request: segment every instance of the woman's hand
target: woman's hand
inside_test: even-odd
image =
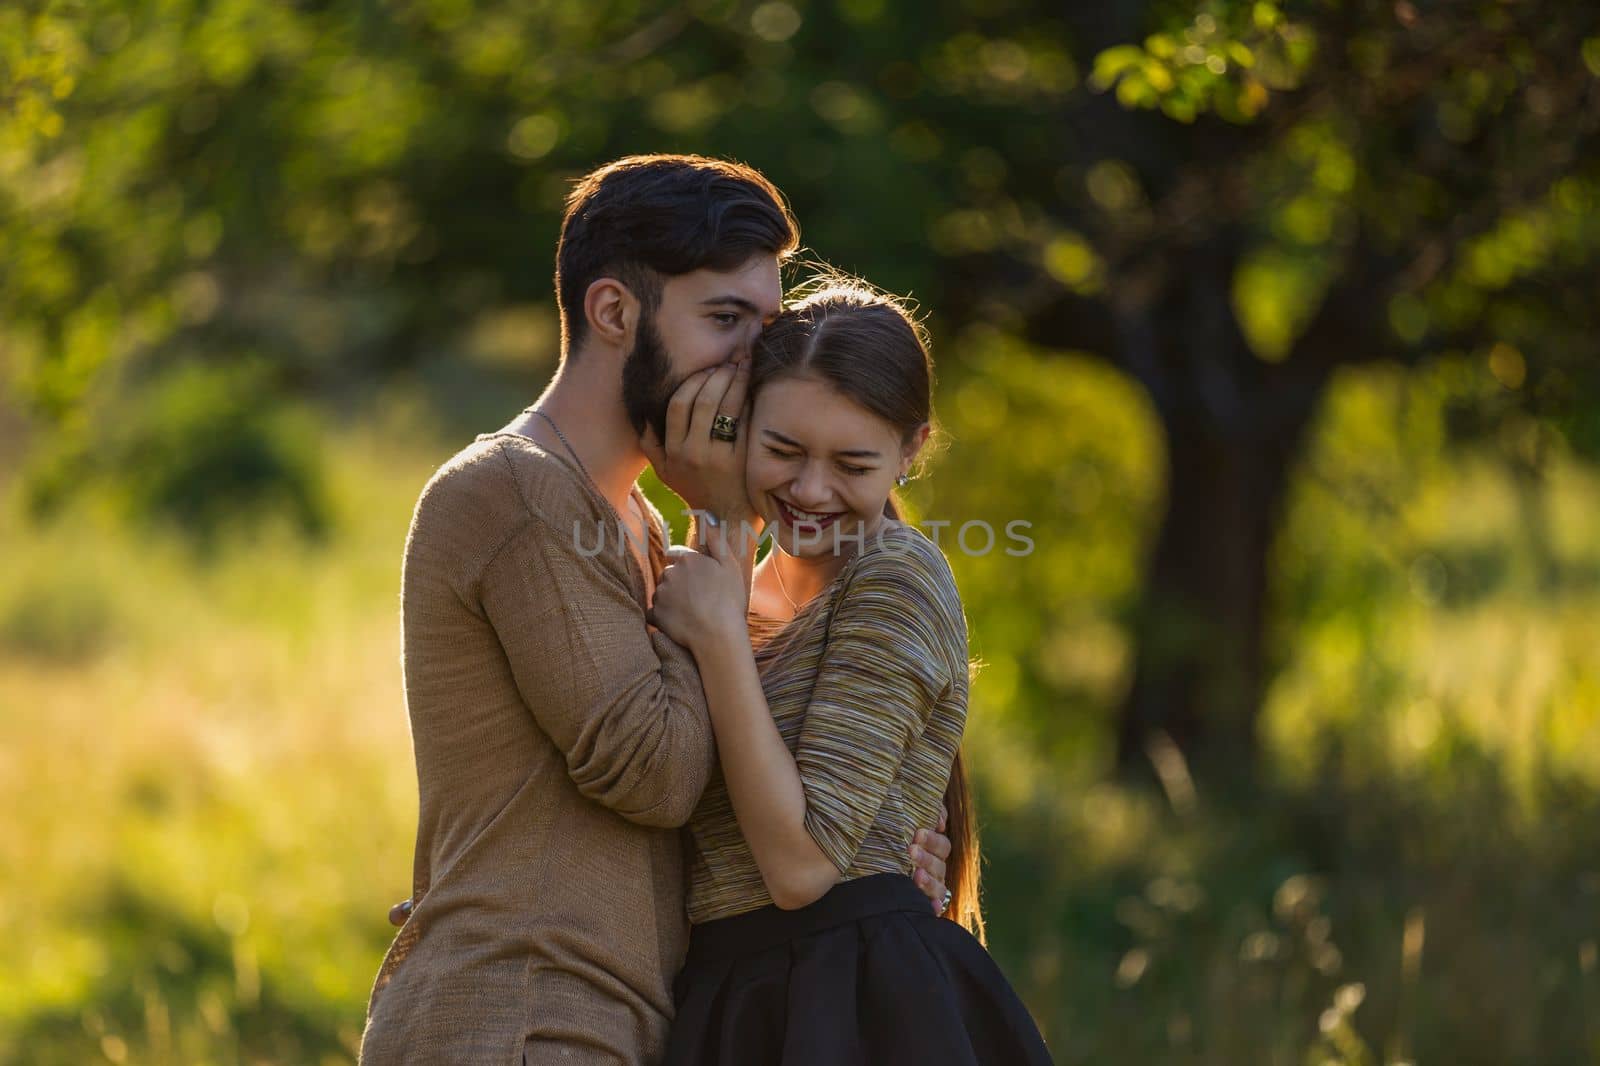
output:
[[[734,529],[744,522],[758,529],[760,521],[750,504],[745,481],[745,465],[749,438],[747,396],[751,362],[747,356],[736,363],[727,363],[692,374],[676,390],[667,408],[666,441],[657,440],[653,426],[647,426],[639,442],[659,478],[693,509],[708,512]],[[737,419],[737,439],[731,442],[712,437],[713,422],[719,414]]]
[[[703,552],[679,546],[668,549],[669,561],[658,580],[649,616],[649,621],[679,644],[697,653],[711,642],[738,642],[748,647],[746,620],[748,596],[744,563],[724,525],[706,530]]]

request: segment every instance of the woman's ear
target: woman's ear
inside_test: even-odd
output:
[[[584,310],[591,335],[604,342],[619,347],[628,346],[638,319],[640,305],[638,300],[627,286],[617,278],[601,277],[592,282],[585,293]]]
[[[903,446],[902,453],[902,473],[909,473],[916,458],[927,441],[931,432],[931,423],[924,422],[914,430]]]

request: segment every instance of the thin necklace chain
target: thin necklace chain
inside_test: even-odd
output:
[[[599,492],[599,487],[587,470],[578,454],[552,417],[536,407],[531,406],[524,409],[524,413],[534,414],[544,419],[549,425],[563,445],[571,455],[580,470],[595,489]]]
[[[782,592],[796,614],[801,609],[789,593],[784,582],[781,568],[778,564],[778,558],[775,554],[772,558],[772,567]],[[775,541],[772,551],[781,552]]]
[[[572,457],[577,466],[596,492],[603,500],[605,497],[598,484],[589,472],[576,451],[553,418],[533,405],[524,409],[523,413],[536,415],[542,418],[551,428]],[[617,513],[618,520],[622,520],[621,514]],[[647,530],[649,524],[646,519]]]

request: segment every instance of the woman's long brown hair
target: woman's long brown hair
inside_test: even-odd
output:
[[[948,813],[947,833],[953,845],[947,864],[946,884],[952,894],[947,917],[963,925],[982,943],[986,944],[986,929],[981,910],[979,894],[980,854],[975,813],[965,770],[962,750],[957,750],[944,800]]]
[[[788,307],[766,330],[756,348],[751,385],[752,395],[768,382],[792,374],[812,374],[899,429],[907,441],[922,424],[933,425],[932,398],[933,371],[924,331],[904,303],[857,280],[834,276],[821,279],[810,294]],[[944,916],[960,923],[982,942],[987,939],[979,900],[980,854],[975,813],[961,749],[957,749],[943,801],[948,814],[946,833],[951,842],[945,881],[953,896]],[[892,491],[884,506],[885,516],[901,521],[902,513]]]
[[[961,924],[986,946],[986,928],[980,906],[980,876],[981,858],[975,808],[964,765],[963,746],[956,751],[943,801],[947,814],[946,834],[951,842],[951,851],[946,863],[946,887],[951,891],[951,900],[944,916]],[[902,521],[902,511],[892,493],[884,506],[884,516]]]

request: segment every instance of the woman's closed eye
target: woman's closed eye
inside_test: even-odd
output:
[[[774,457],[782,460],[789,461],[801,458],[801,453],[782,449],[766,444],[767,451]],[[840,462],[836,465],[843,472],[852,476],[860,476],[870,472],[873,468],[857,466]]]

